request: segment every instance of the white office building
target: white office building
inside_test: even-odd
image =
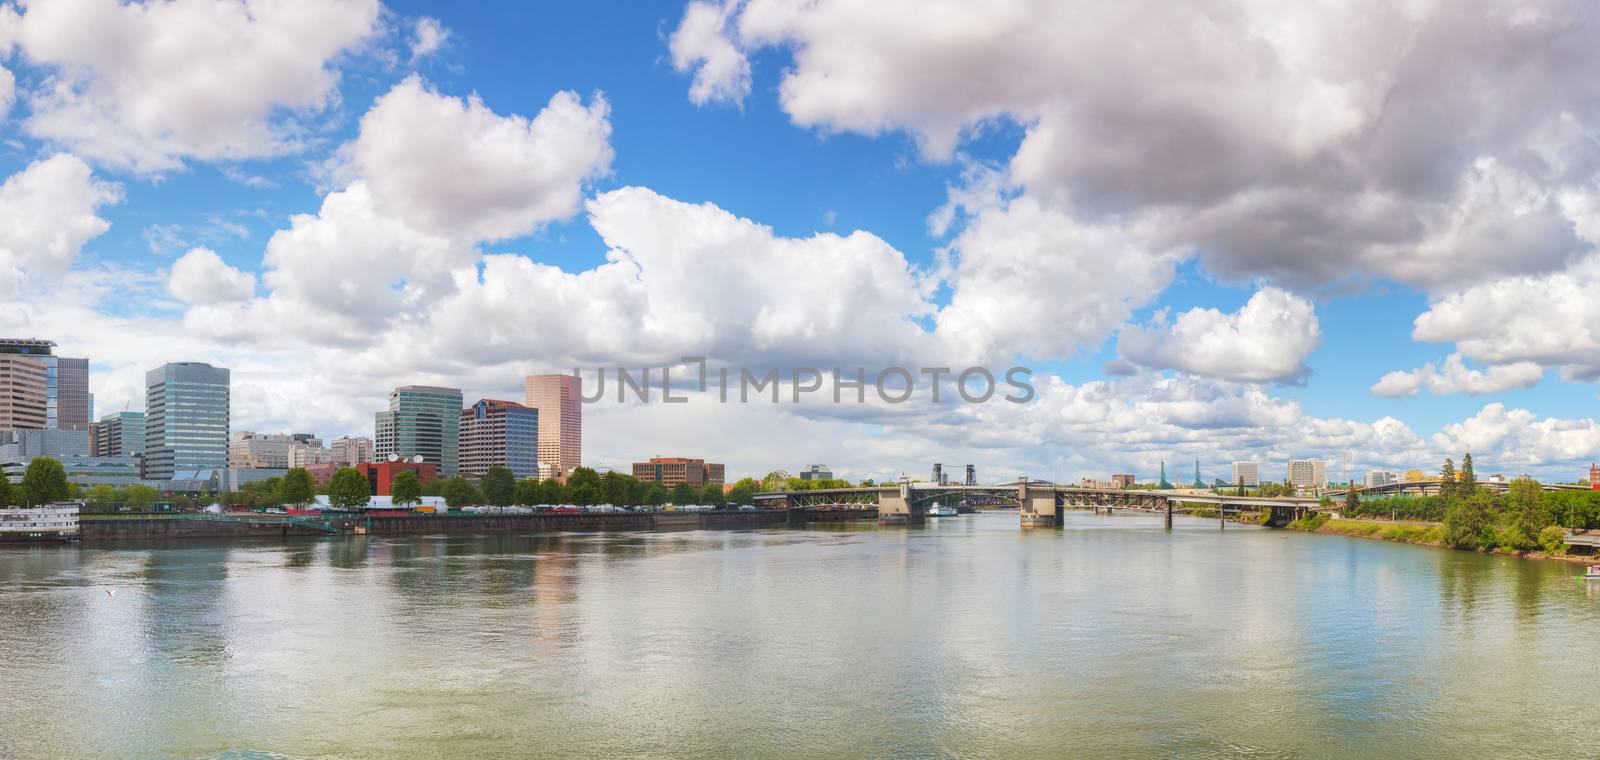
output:
[[[1232,476],[1231,484],[1237,484],[1241,482],[1247,486],[1259,486],[1259,464],[1254,461],[1240,461],[1232,463]]]
[[[1370,488],[1393,484],[1399,482],[1400,478],[1398,473],[1382,470],[1372,470],[1367,473],[1364,479],[1364,486]]]
[[[1290,460],[1287,467],[1287,480],[1297,491],[1314,492],[1319,489],[1326,483],[1325,470],[1326,464],[1324,460],[1318,459]]]

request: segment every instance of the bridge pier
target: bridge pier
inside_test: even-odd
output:
[[[880,525],[919,525],[925,522],[925,506],[914,501],[908,485],[903,483],[897,487],[884,489],[879,492],[878,501],[879,505],[878,518]]]
[[[1038,528],[1061,527],[1063,522],[1062,510],[1055,486],[1030,488],[1025,482],[1019,486],[1020,522],[1021,528]]]

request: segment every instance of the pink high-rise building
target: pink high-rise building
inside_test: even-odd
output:
[[[552,470],[552,475],[564,478],[581,464],[581,404],[579,378],[574,375],[556,374],[528,375],[525,384],[525,406],[538,410],[537,458],[541,467]]]

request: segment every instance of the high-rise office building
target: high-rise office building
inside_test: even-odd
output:
[[[1232,484],[1242,483],[1247,486],[1254,486],[1259,485],[1259,464],[1254,461],[1240,461],[1232,463]]]
[[[124,411],[106,415],[90,426],[91,455],[97,457],[143,456],[145,447],[145,413]]]
[[[0,430],[11,429],[45,429],[48,420],[47,369],[45,363],[34,356],[0,353]]]
[[[56,391],[55,428],[66,430],[86,430],[92,418],[92,397],[89,391],[89,360],[84,358],[57,357],[56,362]]]
[[[1313,491],[1322,487],[1325,483],[1325,461],[1318,459],[1292,460],[1287,465],[1287,478],[1290,484],[1298,490]]]
[[[546,374],[527,376],[525,383],[525,406],[538,410],[538,464],[554,469],[556,475],[564,477],[581,465],[582,428],[580,386],[578,377],[574,375]]]
[[[485,399],[460,411],[460,473],[470,478],[479,478],[492,466],[506,467],[519,479],[538,476],[537,443],[539,414],[536,410],[515,402]]]
[[[230,412],[230,370],[198,362],[168,363],[146,373],[146,476],[155,480],[171,480],[179,473],[207,470],[219,470],[228,468]]]
[[[402,458],[423,457],[422,461],[436,466],[440,477],[450,478],[459,471],[459,426],[462,407],[462,392],[458,389],[427,386],[400,386],[390,393],[389,409],[375,414],[375,456],[380,462],[392,454]]]
[[[88,389],[89,359],[58,357],[53,353],[56,345],[53,341],[34,339],[0,339],[0,355],[12,357],[26,357],[42,364],[45,372],[45,423],[41,427],[45,429],[87,430],[91,419],[91,396]]]

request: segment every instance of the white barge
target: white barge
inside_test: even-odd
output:
[[[81,506],[80,502],[55,502],[41,507],[27,508],[0,508],[0,544],[68,542],[79,540],[79,514]]]

